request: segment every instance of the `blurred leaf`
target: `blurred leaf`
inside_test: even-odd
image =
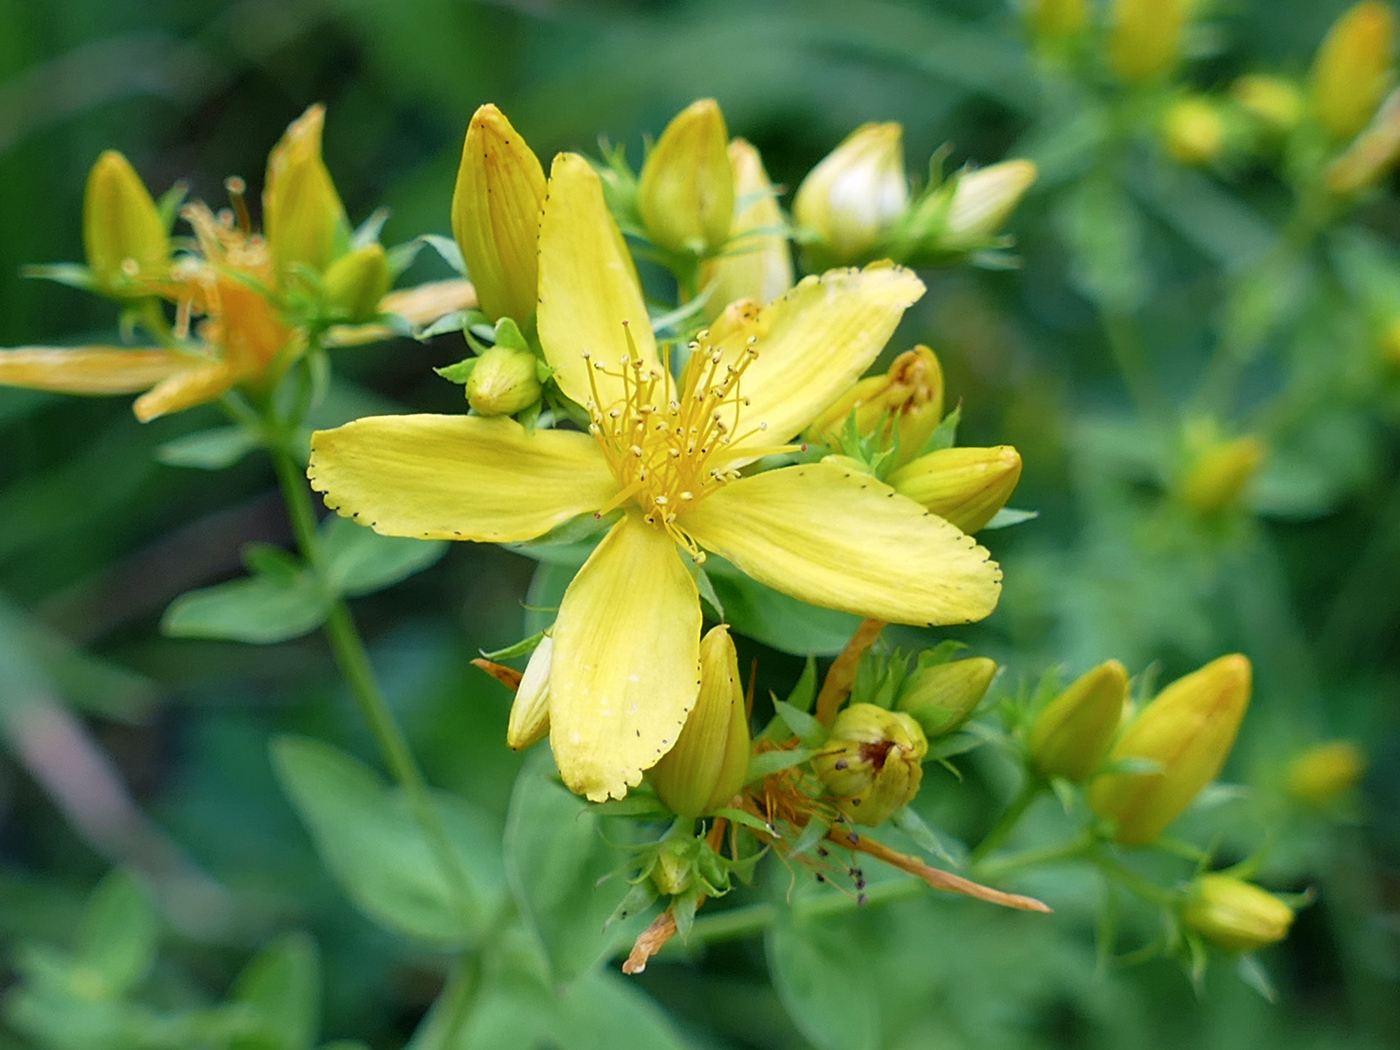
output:
[[[822,924],[784,921],[769,929],[765,939],[766,955],[774,986],[795,1027],[819,1050],[875,1050],[880,1044],[880,1020],[873,988],[869,987],[865,972],[853,964],[852,951],[841,931]]]
[[[172,637],[225,639],[256,644],[270,644],[300,637],[319,627],[328,615],[332,602],[311,574],[304,571],[289,579],[263,575],[236,580],[181,595],[168,607],[162,620],[162,632]]]
[[[383,536],[346,518],[332,515],[321,525],[322,553],[329,582],[336,591],[351,596],[366,595],[393,585],[431,566],[445,554],[449,545],[448,541]]]
[[[151,901],[144,887],[128,872],[118,869],[109,874],[98,886],[79,925],[74,963],[100,982],[106,997],[116,999],[145,979],[154,964],[158,946],[159,922]]]
[[[390,929],[430,943],[460,945],[470,942],[500,889],[502,878],[492,827],[466,801],[439,794],[433,799],[476,893],[474,921],[466,925],[457,912],[445,878],[406,800],[362,763],[329,744],[307,738],[284,736],[273,742],[273,761],[280,781],[312,835],[323,860],[350,897],[371,918]]]
[[[840,652],[860,622],[860,618],[853,615],[810,605],[772,589],[746,576],[721,558],[710,556],[705,563],[706,571],[735,631],[784,652],[800,655],[833,655]]]
[[[614,1050],[625,1047],[629,1050],[680,1050],[688,1045],[678,1034],[663,1010],[629,979],[609,970],[601,970],[580,981],[563,995],[558,1004],[557,1040],[561,1050]]]
[[[315,944],[306,934],[292,933],[282,937],[266,948],[249,963],[236,980],[230,994],[230,1001],[248,1006],[261,1031],[236,1039],[229,1050],[311,1050],[319,1030],[321,982],[319,957]]]
[[[246,427],[236,425],[195,432],[167,442],[156,449],[156,458],[167,465],[208,470],[221,470],[233,465],[249,452],[258,447],[258,437]]]
[[[622,864],[626,856],[608,844],[626,845],[628,826],[616,820],[608,821],[605,840],[603,818],[556,780],[546,752],[541,751],[517,778],[505,834],[506,875],[517,905],[545,948],[556,982],[567,983],[581,976],[636,937],[641,928],[637,919],[617,923],[605,930],[606,923],[629,888],[621,876],[598,884]]]
[[[1073,260],[1070,277],[1077,289],[1090,300],[1113,312],[1128,313],[1140,306],[1151,290],[1151,281],[1143,260],[1141,215],[1123,190],[1105,178],[1087,179],[1069,191],[1056,208],[1055,219],[1061,235],[1072,250]]]

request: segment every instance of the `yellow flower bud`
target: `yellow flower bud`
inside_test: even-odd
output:
[[[888,445],[898,432],[901,449],[896,463],[906,463],[918,457],[942,419],[944,384],[941,366],[935,354],[927,346],[919,346],[898,356],[885,374],[862,379],[844,396],[819,415],[807,430],[812,441],[830,446],[843,436],[850,414],[855,411],[857,428],[863,436],[877,436]]]
[[[473,410],[484,416],[513,415],[537,401],[543,392],[538,376],[537,360],[531,352],[501,345],[497,345],[488,349],[476,360],[465,386],[466,397]]]
[[[1169,107],[1163,119],[1162,134],[1164,146],[1173,158],[1185,165],[1204,165],[1218,159],[1224,151],[1226,138],[1225,123],[1217,107],[1205,97],[1195,96],[1179,100]]]
[[[903,161],[902,128],[898,123],[869,123],[858,128],[812,169],[799,187],[793,205],[796,223],[821,237],[820,256],[835,263],[850,263],[876,250],[893,225],[905,214],[909,205],[909,189]]]
[[[467,129],[451,209],[453,232],[474,285],[481,308],[493,322],[505,316],[523,323],[536,309],[538,276],[537,258],[539,224],[546,192],[546,179],[538,158],[496,106],[488,104],[478,107]]]
[[[1023,464],[1017,450],[1009,445],[989,448],[959,447],[940,450],[921,456],[895,472],[888,480],[894,488],[965,532],[972,533],[984,527],[1007,502],[1020,479]]]
[[[1014,159],[967,172],[956,178],[948,210],[945,227],[937,245],[944,250],[964,250],[980,246],[995,236],[1038,176],[1037,166],[1029,160]]]
[[[1362,0],[1343,13],[1333,24],[1319,49],[1311,71],[1312,108],[1323,128],[1336,140],[1350,139],[1366,125],[1390,85],[1395,44],[1395,18],[1390,6],[1377,0]]]
[[[813,767],[842,812],[851,822],[868,826],[878,826],[915,797],[922,782],[922,760],[928,750],[927,740],[918,723],[908,714],[887,710],[871,704],[857,703],[842,710],[833,723],[828,741],[812,759]]]
[[[986,694],[999,669],[997,663],[985,656],[951,661],[914,671],[904,682],[895,705],[897,709],[910,715],[919,723],[926,737],[934,737],[952,732],[969,719]]]
[[[1107,773],[1096,780],[1089,794],[1093,811],[1116,822],[1116,840],[1129,846],[1150,843],[1189,806],[1201,789],[1219,773],[1231,749],[1250,699],[1252,671],[1249,660],[1239,653],[1220,658],[1170,684],[1135,719],[1111,751],[1110,762],[1137,759],[1160,763],[1161,770],[1139,773]]]
[[[1265,447],[1257,438],[1242,437],[1210,446],[1201,453],[1183,479],[1180,492],[1182,501],[1200,515],[1207,516],[1220,512],[1236,500],[1259,468],[1265,456]]]
[[[1330,164],[1325,173],[1325,185],[1329,191],[1340,196],[1351,195],[1372,185],[1392,168],[1400,157],[1400,89],[1390,94],[1367,126],[1342,155]]]
[[[347,254],[334,261],[326,272],[323,282],[327,303],[352,323],[362,323],[371,319],[378,313],[378,304],[388,291],[392,279],[386,254],[382,246],[374,243]]]
[[[88,263],[105,289],[115,295],[129,289],[135,291],[134,282],[163,275],[167,269],[170,249],[167,231],[153,200],[139,176],[121,153],[110,150],[101,155],[88,174],[84,202],[84,239]]]
[[[1294,758],[1287,769],[1287,785],[1289,793],[1299,801],[1312,805],[1321,805],[1331,801],[1351,790],[1360,780],[1366,769],[1366,758],[1358,746],[1350,741],[1338,740],[1315,746]]]
[[[1107,754],[1123,716],[1128,692],[1128,673],[1117,660],[1109,660],[1079,677],[1044,708],[1033,723],[1028,740],[1030,759],[1045,777],[1063,777],[1076,782],[1083,782],[1098,768]]]
[[[289,127],[269,155],[263,195],[263,226],[279,280],[284,281],[300,266],[322,274],[331,263],[341,242],[348,238],[349,226],[345,210],[322,158],[321,149],[325,110],[321,104],[313,105]]]
[[[532,653],[516,691],[507,725],[507,745],[514,750],[522,750],[545,738],[549,732],[550,724],[548,707],[550,672],[552,656],[552,637],[545,635]]]
[[[728,133],[720,107],[713,99],[702,99],[690,105],[672,120],[646,158],[640,174],[638,205],[644,222],[654,242],[665,249],[701,253],[717,251],[728,240],[735,204],[734,177],[728,152]]]
[[[1109,55],[1113,68],[1122,79],[1129,82],[1147,81],[1166,72],[1176,63],[1189,11],[1190,0],[1112,0]]]
[[[1294,918],[1294,910],[1277,897],[1250,883],[1225,875],[1207,874],[1196,878],[1181,914],[1183,924],[1218,946],[1229,951],[1253,951],[1283,940],[1287,935]]]
[[[1029,0],[1026,4],[1026,16],[1034,36],[1041,41],[1052,42],[1076,35],[1085,27],[1088,14],[1087,0]]]
[[[696,817],[728,805],[745,783],[750,751],[750,736],[745,699],[739,675],[736,649],[725,625],[712,628],[700,641],[701,681],[698,699],[672,748],[653,767],[648,776],[661,801],[678,815]]]
[[[1239,77],[1231,86],[1231,95],[1243,110],[1275,132],[1282,133],[1290,131],[1297,125],[1303,114],[1303,98],[1297,87],[1290,81],[1281,77],[1259,74],[1250,74]]]
[[[1396,316],[1386,327],[1380,338],[1380,348],[1382,356],[1391,366],[1400,368],[1400,316]]]
[[[745,299],[764,304],[773,301],[793,286],[793,264],[787,236],[780,231],[783,217],[758,151],[744,139],[735,139],[729,144],[728,154],[733,174],[736,211],[729,233],[729,244],[724,254],[704,262],[701,271],[701,286],[716,285],[706,306],[706,318],[712,320],[731,302]],[[750,201],[741,207],[739,202],[746,198]]]

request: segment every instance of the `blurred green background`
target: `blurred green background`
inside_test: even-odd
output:
[[[872,912],[831,928],[829,951],[885,1002],[883,1047],[1342,1047],[1400,1045],[1400,631],[1400,383],[1373,364],[1373,339],[1326,271],[1245,378],[1239,411],[1291,393],[1250,513],[1210,527],[1187,522],[1164,499],[1155,430],[1129,412],[1096,299],[1092,252],[1066,204],[1084,173],[1059,101],[1038,82],[1016,9],[998,0],[881,3],[827,0],[470,3],[463,0],[0,0],[0,345],[71,345],[114,338],[111,307],[71,289],[17,277],[22,263],[81,259],[81,199],[86,170],[104,147],[123,150],[156,193],[180,178],[213,203],[230,173],[259,188],[266,149],[310,102],[328,104],[325,154],[354,222],[387,204],[386,244],[449,230],[448,207],[465,123],[479,103],[497,102],[540,155],[620,141],[634,161],[675,112],[700,95],[719,99],[732,130],[760,146],[774,180],[790,185],[858,123],[902,121],[911,172],[944,141],[955,164],[1032,155],[1043,178],[1010,226],[1025,264],[1018,272],[936,271],[891,350],[927,341],[943,358],[952,399],[964,398],[963,444],[1016,444],[1027,466],[1013,505],[1041,511],[1039,520],[985,539],[1007,570],[1004,606],[984,625],[957,635],[1009,665],[1008,687],[1060,662],[1075,672],[1113,656],[1137,673],[1159,660],[1165,681],[1223,652],[1244,651],[1256,662],[1256,695],[1229,777],[1273,798],[1287,760],[1309,743],[1340,736],[1360,741],[1372,764],[1348,821],[1288,813],[1267,873],[1274,888],[1321,891],[1287,943],[1267,955],[1282,1001],[1271,1007],[1218,965],[1200,997],[1168,961],[1096,974],[1092,899],[1081,884],[1049,877],[1027,886],[1063,906],[1053,919],[1005,915],[966,901],[922,901]],[[236,575],[243,542],[288,540],[272,474],[256,456],[218,475],[158,464],[157,446],[217,421],[212,407],[139,426],[124,399],[88,400],[0,389],[0,713],[8,749],[0,765],[0,935],[10,944],[66,940],[89,890],[114,862],[147,873],[168,916],[149,1001],[164,1005],[215,1001],[251,952],[281,930],[307,929],[321,946],[325,970],[324,1035],[401,1046],[441,986],[444,960],[390,937],[358,914],[324,870],[271,774],[266,742],[276,732],[306,732],[373,756],[319,636],[266,648],[161,639],[159,613],[180,592]],[[498,549],[459,544],[434,569],[356,605],[390,693],[433,783],[471,797],[502,821],[519,759],[502,744],[508,696],[467,661],[520,638],[533,563]],[[1151,370],[1167,402],[1183,397],[1205,364],[1222,292],[1282,222],[1286,193],[1268,166],[1239,165],[1218,178],[1165,165],[1146,141],[1129,172],[1125,208],[1098,215],[1100,238],[1123,243]],[[769,982],[757,941],[720,945],[685,962],[658,962],[639,981],[698,1047],[807,1047]],[[1187,77],[1207,89],[1257,67],[1301,75],[1340,2],[1228,0],[1202,7]],[[461,392],[430,371],[464,356],[457,335],[336,352],[347,405],[456,412]],[[926,807],[952,831],[975,839],[1004,783],[974,762],[964,788],[931,774]],[[1400,233],[1394,194],[1365,204],[1356,223],[1386,246]],[[797,659],[756,646],[761,691],[795,672]],[[1259,806],[1242,811],[1233,835],[1254,843]],[[871,975],[893,969],[906,977],[893,991]],[[409,278],[441,276],[424,254]],[[30,1045],[6,1030],[0,1046]]]

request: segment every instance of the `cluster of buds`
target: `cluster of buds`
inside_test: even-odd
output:
[[[88,175],[82,224],[88,266],[34,267],[31,272],[78,285],[122,302],[129,318],[149,332],[159,345],[139,348],[21,349],[0,352],[0,383],[79,393],[145,392],[134,405],[142,421],[212,401],[235,389],[263,398],[298,359],[314,348],[383,339],[395,331],[379,321],[394,313],[409,327],[428,323],[471,302],[471,287],[464,281],[447,282],[389,295],[394,270],[384,249],[367,234],[357,239],[321,154],[324,108],[312,105],[287,131],[269,154],[263,192],[263,231],[253,229],[242,179],[227,179],[231,208],[216,213],[201,202],[179,206],[185,191],[178,184],[157,203],[129,162],[115,150],[103,153]],[[170,231],[177,212],[193,229],[193,241],[172,239]],[[175,324],[168,321],[161,299],[175,305]]]
[[[794,199],[794,219],[807,233],[806,249],[815,267],[846,264],[883,256],[915,265],[1002,247],[1009,242],[997,234],[1037,177],[1036,166],[1027,160],[1009,160],[980,169],[961,171],[934,183],[912,200],[904,162],[901,125],[891,123],[863,125],[851,134],[807,175]]]

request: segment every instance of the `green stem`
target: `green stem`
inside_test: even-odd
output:
[[[344,598],[335,600],[324,627],[333,655],[395,781],[401,787],[451,892],[458,918],[467,926],[476,918],[477,903],[464,869],[430,797],[428,788],[404,735],[397,724],[376,679],[369,656]],[[303,473],[292,456],[284,432],[278,431],[279,439],[269,441],[268,451],[273,461],[293,531],[301,553],[314,572],[322,571],[315,515]]]
[[[1168,414],[1168,407],[1157,387],[1149,366],[1146,345],[1136,322],[1130,312],[1101,307],[1100,318],[1111,354],[1130,397],[1140,416],[1147,420],[1164,420]]]
[[[1049,846],[993,858],[973,867],[970,874],[980,882],[997,882],[1008,874],[1025,868],[1085,857],[1094,846],[1096,841],[1090,833],[1086,832],[1067,841]]]
[[[1107,877],[1117,882],[1133,893],[1147,901],[1169,907],[1176,903],[1178,896],[1177,892],[1157,886],[1139,875],[1117,860],[1101,852],[1086,854],[1088,860],[1093,864]]]
[[[929,888],[922,879],[908,878],[879,883],[865,890],[863,905],[854,894],[830,893],[797,902],[790,910],[796,919],[825,918],[879,905],[917,897]],[[762,903],[696,918],[686,946],[716,943],[760,934],[777,923],[784,910],[771,903]]]
[[[1044,785],[1043,781],[1037,776],[1028,773],[1018,793],[994,826],[972,852],[969,859],[971,863],[976,864],[989,853],[1001,845],[1014,829],[1029,807],[1038,796]]]

